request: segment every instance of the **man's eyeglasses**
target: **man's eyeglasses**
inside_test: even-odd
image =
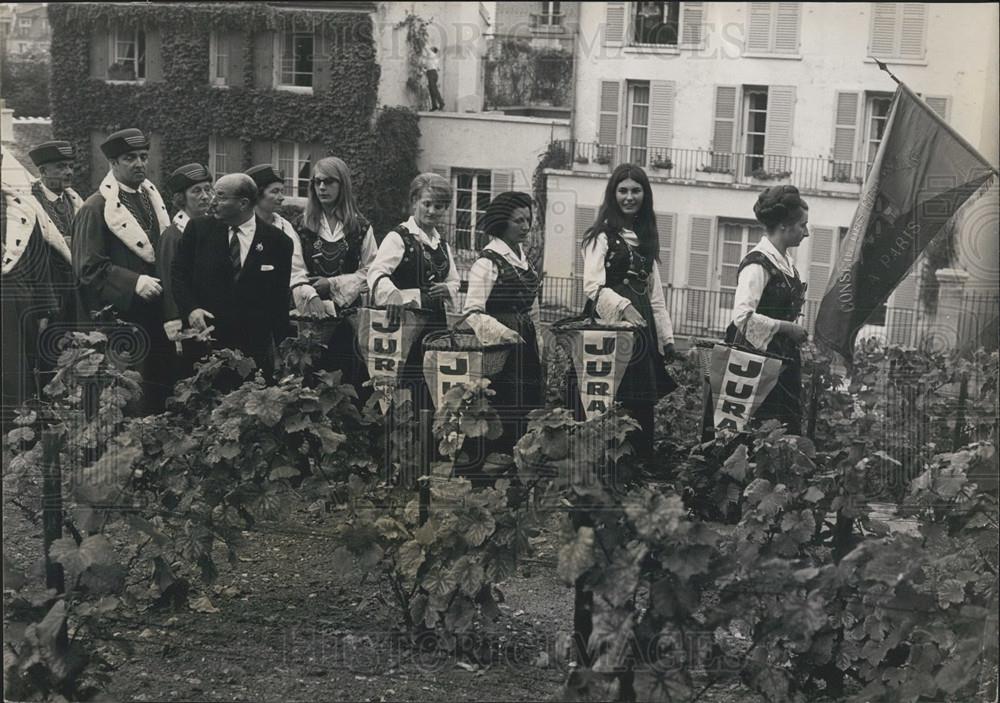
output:
[[[313,177],[311,180],[313,185],[316,186],[322,185],[326,187],[329,187],[335,183],[339,183],[339,179],[330,177],[323,178],[317,177]]]

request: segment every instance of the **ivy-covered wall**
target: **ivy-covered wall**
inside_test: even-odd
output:
[[[322,144],[326,153],[342,157],[351,168],[359,204],[371,218],[380,219],[377,210],[390,204],[376,198],[386,159],[415,148],[420,131],[398,130],[392,133],[413,144],[376,143],[375,116],[380,70],[376,61],[372,17],[366,13],[328,12],[278,8],[262,3],[49,3],[48,10],[53,34],[51,95],[53,127],[56,138],[69,140],[77,146],[77,184],[85,194],[92,190],[91,132],[135,127],[160,136],[160,172],[164,175],[187,162],[209,163],[209,137],[240,139],[243,146],[243,169],[253,164],[252,142],[281,140]],[[258,87],[262,61],[274,59],[256,51],[259,35],[291,27],[321,32],[329,66],[322,66],[325,80],[311,95]],[[155,79],[142,84],[114,84],[92,76],[92,42],[113,27],[140,27],[158,39],[160,60]],[[210,37],[212,32],[243,34],[240,84],[218,89],[209,85]]]

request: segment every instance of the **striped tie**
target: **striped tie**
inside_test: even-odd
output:
[[[241,249],[238,234],[238,226],[230,226],[230,237],[229,250],[230,258],[234,279],[238,277],[242,267],[241,260]]]

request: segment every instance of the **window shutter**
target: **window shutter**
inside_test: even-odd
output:
[[[626,26],[626,2],[606,2],[606,14],[604,38],[604,46],[622,46],[625,34]]]
[[[861,101],[859,92],[853,92],[837,91],[835,99],[835,118],[833,148],[833,158],[836,162],[833,167],[832,177],[853,177],[854,161],[856,157],[856,139],[858,120],[858,112]]]
[[[100,146],[110,133],[95,130],[90,133],[91,184],[92,189],[96,190],[109,170],[109,164],[100,149]]]
[[[245,168],[243,151],[243,142],[238,139],[232,138],[226,138],[224,144],[227,166],[230,172],[243,171]],[[258,163],[270,163],[270,155],[269,157]],[[216,174],[217,177],[223,174]]]
[[[650,84],[650,96],[649,123],[647,139],[647,145],[652,151],[652,159],[666,155],[672,143],[674,124],[675,82],[671,81],[653,80]]]
[[[147,132],[148,138],[150,143],[149,156],[147,167],[147,178],[158,187],[161,187],[163,164],[163,157],[162,138],[160,134]],[[147,43],[149,34],[147,32]]]
[[[830,276],[833,263],[835,231],[832,227],[810,227],[810,235],[809,239],[811,251],[809,268],[807,300],[814,301],[821,301],[825,293]]]
[[[914,345],[915,341],[914,329],[918,315],[917,304],[918,276],[917,270],[913,269],[898,285],[891,296],[887,319],[887,335],[889,344]]]
[[[691,221],[690,240],[688,248],[688,261],[687,284],[689,289],[687,301],[686,318],[688,323],[705,324],[706,318],[707,290],[709,286],[709,267],[714,229],[714,218],[703,216],[692,216]]]
[[[765,169],[771,172],[790,170],[791,164],[792,126],[796,96],[796,90],[794,86],[768,86],[767,119],[765,130]]]
[[[771,49],[772,2],[750,2],[749,19],[746,41],[746,51],[752,53],[769,53]]]
[[[329,89],[331,77],[331,60],[326,33],[322,26],[314,32],[313,76],[313,87],[314,93]]]
[[[621,86],[619,81],[602,81],[600,87],[600,95],[598,129],[598,140],[600,144],[613,146],[617,144],[619,132],[619,117]]]
[[[909,59],[923,59],[925,54],[926,10],[926,5],[922,3],[903,3],[901,6],[902,12],[899,48],[899,57]]]
[[[254,47],[254,66],[255,86],[259,88],[272,88],[274,83],[275,39],[275,33],[268,31],[258,32],[253,35]]]
[[[163,60],[161,44],[161,33],[158,27],[145,28],[146,74],[146,80],[149,82],[158,82],[163,80]]]
[[[732,156],[736,127],[738,89],[734,86],[717,86],[715,93],[714,122],[712,145],[713,156],[711,165],[716,168],[732,168]]]
[[[704,39],[704,2],[681,2],[681,43],[686,46],[693,47],[700,47]]]
[[[110,40],[109,33],[106,28],[94,32],[91,36],[90,49],[90,77],[102,80],[107,80],[109,62]]]
[[[930,108],[943,120],[947,122],[948,119],[949,97],[926,97],[925,101]]]
[[[266,141],[252,141],[251,148],[253,165],[262,164],[270,164],[276,168],[278,167],[276,150],[274,143]],[[287,176],[290,174],[282,174]]]
[[[801,14],[801,2],[778,2],[777,7],[773,52],[777,54],[799,54]]]
[[[248,36],[242,32],[227,32],[220,35],[220,39],[226,42],[228,54],[228,67],[226,77],[227,85],[234,87],[244,87],[245,55],[245,46]]]
[[[677,214],[656,212],[656,218],[659,242],[659,255],[660,259],[659,266],[662,284],[665,286],[673,282],[673,253]]]
[[[573,254],[574,260],[574,277],[576,281],[574,287],[574,297],[571,307],[575,310],[582,310],[585,300],[583,289],[583,253],[582,249],[583,239],[587,229],[593,225],[597,215],[597,208],[586,206],[576,206],[574,225],[574,242],[575,246]]]
[[[491,173],[491,198],[495,198],[498,194],[513,190],[514,174],[512,171],[503,171],[493,170]]]
[[[897,51],[896,35],[898,3],[883,3],[872,3],[872,12],[871,31],[869,45],[869,54],[876,57],[894,57]]]

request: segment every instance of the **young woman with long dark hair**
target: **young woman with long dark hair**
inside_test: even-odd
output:
[[[615,397],[641,425],[641,436],[631,438],[639,455],[648,460],[653,453],[653,410],[658,399],[677,387],[666,371],[665,361],[674,358],[674,344],[672,323],[665,304],[659,265],[659,241],[650,183],[643,169],[633,164],[622,164],[612,171],[595,223],[585,234],[582,249],[584,264],[584,291],[587,297],[585,312],[595,311],[602,320],[631,322],[636,325],[632,357]]]

